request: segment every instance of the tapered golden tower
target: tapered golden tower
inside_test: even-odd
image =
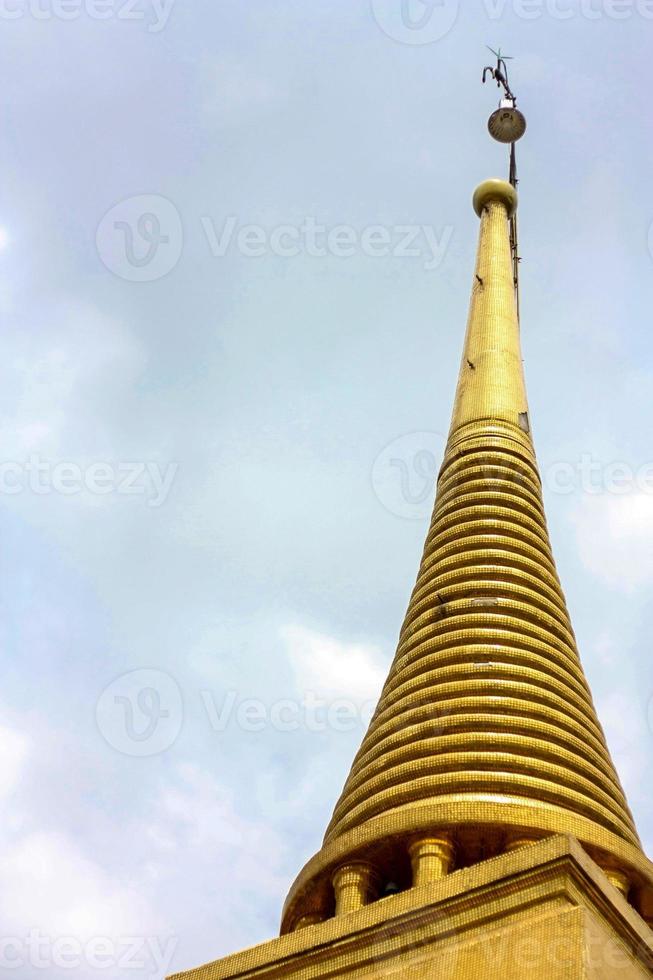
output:
[[[524,383],[508,226],[517,205],[516,190],[505,181],[489,180],[476,189],[473,205],[482,222],[469,316],[450,431],[438,483],[435,507],[416,583],[400,635],[398,649],[376,711],[327,830],[323,847],[291,888],[282,927],[289,931],[303,914],[329,916],[338,897],[338,870],[344,863],[360,862],[364,899],[390,881],[402,888],[411,880],[465,865],[556,833],[574,834],[624,893],[647,887],[653,868],[645,858],[585,681],[548,537]]]
[[[282,938],[184,975],[199,980],[238,977],[400,977],[406,980],[469,978],[637,978],[653,976],[653,866],[644,855],[587,686],[548,538],[523,375],[509,226],[518,202],[513,184],[490,179],[477,188],[473,205],[480,219],[480,236],[468,322],[452,420],[424,553],[388,679],[319,851],[293,883],[282,916]]]

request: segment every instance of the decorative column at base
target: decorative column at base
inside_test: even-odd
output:
[[[369,864],[365,862],[356,862],[341,866],[335,871],[332,880],[335,893],[336,907],[336,917],[356,911],[366,905],[373,898],[378,887],[378,876],[375,869]]]
[[[451,871],[454,855],[454,845],[451,837],[447,832],[414,840],[409,847],[409,852],[412,868],[412,887],[417,887],[438,881],[447,875]]]

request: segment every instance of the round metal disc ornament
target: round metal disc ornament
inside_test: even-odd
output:
[[[507,144],[515,142],[523,136],[526,130],[526,120],[523,114],[514,105],[510,100],[505,100],[497,110],[493,112],[488,121],[488,129],[492,137],[499,142]]]

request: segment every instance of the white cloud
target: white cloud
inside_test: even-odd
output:
[[[255,929],[263,940],[272,928],[263,911],[267,903],[278,911],[289,880],[282,870],[288,845],[276,831],[273,811],[263,819],[238,812],[234,791],[197,764],[184,764],[168,770],[149,803],[150,818],[134,820],[129,814],[104,830],[106,844],[101,853],[92,853],[66,829],[52,828],[38,801],[22,796],[18,802],[24,815],[21,824],[12,835],[5,826],[0,844],[0,915],[4,936],[17,943],[23,977],[37,977],[44,971],[30,958],[28,937],[35,933],[44,938],[43,956],[50,957],[57,940],[69,939],[87,951],[99,937],[106,937],[117,958],[130,936],[146,942],[150,960],[134,975],[148,977],[155,949],[176,956],[175,970],[248,944]],[[19,776],[29,758],[25,740],[12,729],[0,728],[0,761],[7,788]],[[197,926],[197,897],[229,887],[229,902],[218,901],[214,928],[209,933]],[[85,961],[80,965],[50,975],[75,976],[88,974]],[[126,974],[115,962],[103,975],[112,980]],[[99,816],[91,806],[86,812],[89,822]]]
[[[356,701],[368,701],[378,699],[387,672],[379,648],[368,644],[344,643],[329,636],[298,625],[287,625],[281,629],[281,635],[286,645],[287,656],[293,670],[296,684],[300,691],[309,691],[324,696],[344,696]]]
[[[117,875],[107,873],[94,861],[85,856],[70,837],[63,834],[38,831],[20,838],[0,852],[0,876],[3,882],[0,897],[0,916],[7,934],[24,935],[32,929],[38,929],[49,937],[70,936],[84,942],[98,936],[153,935],[153,916],[137,887],[118,880]]]
[[[626,592],[633,591],[653,583],[653,495],[642,493],[632,493],[627,495],[585,495],[579,507],[573,516],[577,538],[579,554],[585,566],[598,578],[609,586]]]
[[[281,839],[274,831],[273,819],[262,823],[238,812],[233,792],[206,770],[195,764],[185,764],[175,768],[173,777],[161,791],[153,809],[157,817],[146,827],[146,833],[158,851],[158,868],[152,868],[157,878],[168,877],[177,873],[179,855],[190,868],[195,863],[204,866],[207,854],[211,855],[212,866],[221,868],[220,877],[235,887],[253,887],[254,880],[261,893],[277,894],[282,884],[278,876],[278,870],[284,850]],[[237,891],[231,896],[235,907],[238,903],[239,897]]]
[[[194,765],[186,764],[177,770],[179,782],[170,785],[162,791],[159,803],[163,825],[176,836],[178,843],[184,842],[191,847],[239,846],[243,841],[243,823],[236,814],[232,795],[228,788],[221,785],[208,773]]]
[[[123,325],[92,307],[53,299],[49,307],[33,314],[34,320],[29,331],[6,332],[5,352],[0,371],[1,388],[11,395],[2,414],[0,433],[4,459],[22,460],[30,453],[39,452],[56,456],[64,451],[67,432],[74,432],[76,442],[98,449],[98,440],[104,433],[98,427],[97,408],[105,409],[106,405],[93,405],[94,400],[118,381],[128,388],[139,376],[145,365],[145,354],[140,345]]]
[[[29,746],[29,739],[21,732],[7,726],[0,726],[0,800],[4,799],[12,793],[18,782],[28,756]]]
[[[174,966],[175,970],[191,967],[268,937],[274,926],[266,917],[267,908],[272,908],[275,921],[289,883],[289,874],[282,871],[287,855],[287,843],[275,829],[275,813],[273,809],[265,813],[262,819],[238,811],[234,792],[200,765],[186,764],[174,768],[152,805],[152,821],[141,828],[149,858],[146,871],[161,908],[168,908],[180,943]],[[198,896],[210,895],[215,902],[210,931],[206,930],[197,914]]]

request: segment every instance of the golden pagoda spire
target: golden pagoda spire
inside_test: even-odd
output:
[[[284,911],[282,933],[358,909],[388,890],[401,890],[440,879],[451,871],[558,834],[574,835],[636,909],[653,908],[653,866],[644,855],[589,692],[551,550],[543,508],[541,484],[533,447],[522,366],[509,223],[518,203],[512,184],[490,179],[474,193],[474,208],[482,220],[470,310],[450,432],[438,481],[435,507],[416,583],[399,639],[398,649],[378,705],[328,827],[322,848],[293,883]]]

